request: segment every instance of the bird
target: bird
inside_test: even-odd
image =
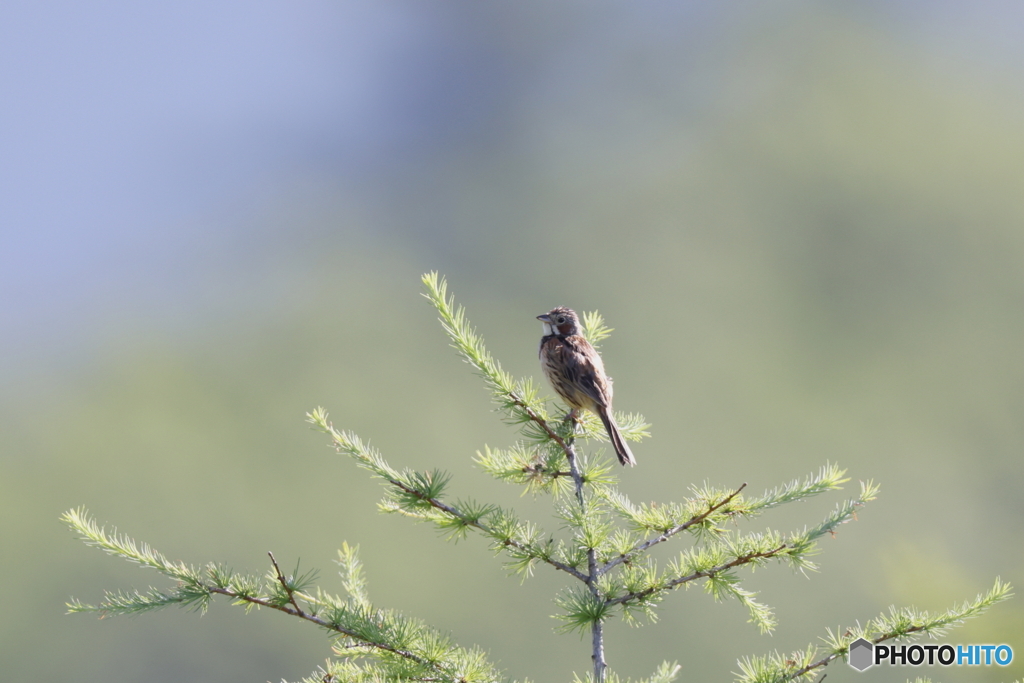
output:
[[[571,308],[557,307],[547,313],[536,317],[543,323],[544,334],[540,342],[539,354],[542,370],[554,389],[570,408],[574,419],[579,410],[586,409],[596,414],[603,423],[619,461],[623,465],[635,466],[636,460],[620,434],[612,412],[612,382],[607,376],[600,355],[581,333],[578,316]]]

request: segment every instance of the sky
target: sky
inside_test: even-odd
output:
[[[577,78],[598,59],[612,60],[648,41],[692,43],[710,39],[739,12],[766,12],[765,2],[723,7],[715,3],[648,3],[641,12],[608,3],[522,4],[520,9],[468,7],[454,3],[352,2],[249,3],[245,2],[111,3],[6,2],[0,12],[0,270],[0,288],[8,302],[2,335],[28,349],[86,322],[112,300],[152,297],[187,285],[187,273],[201,255],[246,248],[251,239],[236,216],[263,208],[263,201],[311,178],[353,186],[450,146],[494,134],[525,99],[547,115],[565,94],[597,85]],[[933,55],[938,64],[972,62],[1009,83],[1022,74],[1021,8],[1010,2],[972,3],[969,11],[956,2],[863,2],[850,8]],[[553,44],[543,28],[564,32],[565,40]]]

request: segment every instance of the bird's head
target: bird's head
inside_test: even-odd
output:
[[[564,307],[556,307],[547,313],[536,317],[544,324],[544,332],[545,336],[554,334],[560,336],[570,336],[580,334],[578,317],[574,310]]]

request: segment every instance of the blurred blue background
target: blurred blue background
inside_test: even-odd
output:
[[[620,410],[645,413],[654,437],[633,448],[641,465],[621,476],[633,500],[680,500],[691,483],[747,484],[755,493],[839,461],[856,479],[878,479],[884,495],[823,547],[822,572],[807,579],[780,567],[756,573],[749,582],[781,618],[774,636],[760,636],[737,604],[714,606],[700,591],[669,596],[655,626],[609,626],[608,661],[622,676],[647,676],[661,660],[680,660],[687,680],[731,680],[738,656],[796,648],[896,604],[939,610],[988,588],[997,574],[1021,587],[1024,466],[1024,8],[1010,2],[482,3],[348,2],[241,3],[222,1],[166,4],[7,2],[0,6],[0,536],[5,603],[0,620],[0,655],[7,680],[296,680],[330,654],[325,635],[286,618],[217,605],[204,617],[180,611],[107,621],[63,614],[69,596],[95,603],[105,589],[162,585],[161,578],[82,546],[56,519],[78,504],[173,558],[263,572],[268,549],[286,566],[320,567],[324,589],[340,590],[330,562],[343,539],[361,546],[372,597],[487,649],[511,677],[556,682],[589,668],[586,642],[553,632],[551,597],[563,582],[543,571],[520,586],[476,539],[450,546],[425,527],[374,512],[380,489],[306,428],[304,412],[323,404],[337,424],[372,440],[394,465],[453,470],[452,493],[514,505],[554,529],[544,505],[489,480],[470,464],[476,449],[513,440],[419,295],[421,272],[439,269],[505,368],[538,379],[536,315],[558,304],[602,312],[616,332],[602,347]],[[944,638],[947,642],[1008,643],[1024,658],[1024,602],[1017,598]],[[802,527],[830,511],[836,497],[780,511],[746,527]],[[1016,663],[1008,669],[930,672],[943,681],[1002,681],[1024,675]],[[841,664],[828,670],[829,683],[858,676]],[[873,669],[873,681],[907,679]]]

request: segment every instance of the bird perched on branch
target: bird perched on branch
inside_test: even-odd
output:
[[[545,314],[536,317],[543,323],[544,333],[540,343],[539,355],[543,372],[555,390],[571,409],[574,420],[579,409],[586,409],[595,413],[603,422],[619,461],[623,465],[635,465],[636,461],[620,434],[612,412],[612,384],[606,374],[600,355],[581,333],[577,314],[571,308],[557,307]]]

